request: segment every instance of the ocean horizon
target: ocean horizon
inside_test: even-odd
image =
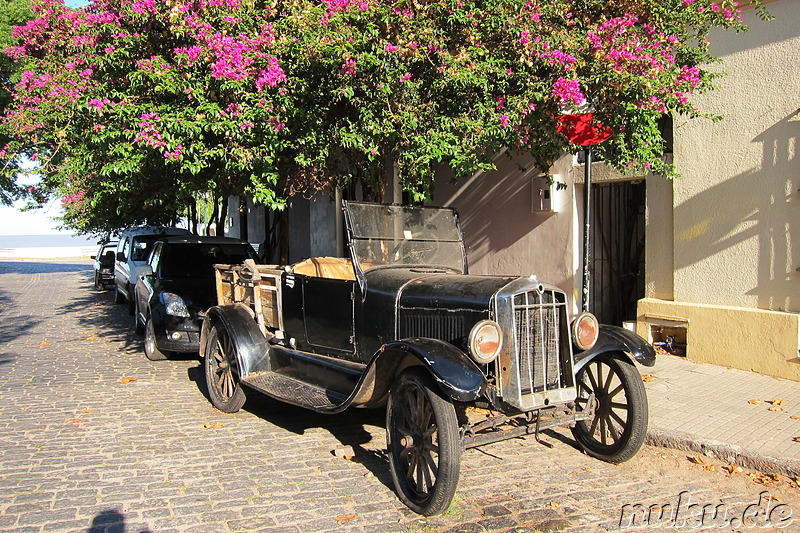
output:
[[[68,234],[50,234],[48,235],[0,235],[0,249],[5,248],[19,249],[20,248],[52,248],[75,247],[98,247],[98,239],[85,236],[76,236]]]

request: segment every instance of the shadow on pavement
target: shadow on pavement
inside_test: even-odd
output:
[[[126,533],[126,525],[124,515],[115,510],[107,510],[101,512],[93,518],[90,528],[86,530],[86,533]],[[150,533],[150,531],[146,529],[141,531],[140,533]]]
[[[8,273],[21,274],[44,274],[74,272],[78,272],[84,270],[92,270],[92,263],[85,259],[83,263],[76,262],[61,262],[50,260],[46,262],[41,262],[33,260],[29,261],[12,261],[0,260],[0,274]]]
[[[388,462],[383,449],[377,451],[374,446],[368,446],[372,439],[372,435],[365,426],[375,426],[385,432],[385,409],[362,409],[352,408],[335,415],[326,415],[275,400],[256,391],[248,390],[247,401],[243,408],[263,420],[280,428],[302,436],[307,430],[314,428],[324,429],[337,439],[343,448],[352,448],[353,454],[351,461],[361,464],[366,468],[382,483],[394,491]],[[194,383],[210,403],[206,384],[202,358],[199,365],[188,369],[188,377]]]
[[[80,296],[73,299],[57,309],[59,312],[68,313],[78,312],[77,319],[79,324],[92,332],[94,336],[101,337],[107,341],[118,343],[122,352],[133,353],[141,351],[141,340],[135,333],[133,327],[133,317],[128,314],[127,306],[114,304],[114,290],[98,291],[92,287],[91,268],[86,272],[86,291]]]

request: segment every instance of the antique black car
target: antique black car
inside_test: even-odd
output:
[[[244,404],[246,393],[255,390],[288,403],[323,413],[337,413],[349,407],[386,407],[387,444],[391,473],[400,500],[422,515],[438,514],[448,507],[456,490],[462,450],[509,438],[533,434],[558,425],[570,425],[577,441],[586,452],[605,461],[623,462],[636,454],[645,436],[649,410],[642,381],[632,361],[651,366],[656,360],[651,346],[623,328],[599,326],[593,315],[584,312],[571,320],[566,293],[531,276],[507,277],[470,275],[456,211],[448,209],[345,202],[344,209],[351,258],[314,258],[286,267],[258,265],[217,266],[218,305],[208,310],[200,338],[210,399],[219,410],[235,412]]]

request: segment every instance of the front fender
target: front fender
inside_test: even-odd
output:
[[[633,360],[645,366],[653,366],[655,362],[655,349],[641,337],[625,328],[601,324],[599,338],[591,349],[575,354],[575,373],[591,360],[602,353],[611,352],[620,352],[624,353]]]
[[[241,378],[256,370],[266,370],[266,368],[261,368],[269,359],[270,344],[261,332],[250,309],[246,306],[241,304],[232,305],[216,306],[209,309],[204,320],[201,333],[201,356],[205,356],[207,349],[206,345],[212,325],[218,324],[225,328],[234,345]]]
[[[397,367],[395,371],[400,371],[406,367],[418,364],[425,367],[430,373],[444,394],[455,401],[468,402],[473,401],[479,397],[484,389],[486,382],[486,378],[477,365],[462,351],[451,344],[437,339],[425,338],[411,338],[392,342],[383,346],[380,352],[376,357],[376,362],[384,358],[403,361],[402,367]]]

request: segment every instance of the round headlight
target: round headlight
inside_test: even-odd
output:
[[[585,312],[580,314],[574,320],[572,324],[572,335],[575,346],[582,350],[587,350],[593,347],[597,340],[599,335],[599,324],[597,319],[593,314]]]
[[[469,336],[469,347],[470,353],[473,359],[480,364],[486,364],[494,360],[498,355],[502,347],[502,332],[499,325],[495,322],[491,320],[482,320],[475,325],[472,329]]]

